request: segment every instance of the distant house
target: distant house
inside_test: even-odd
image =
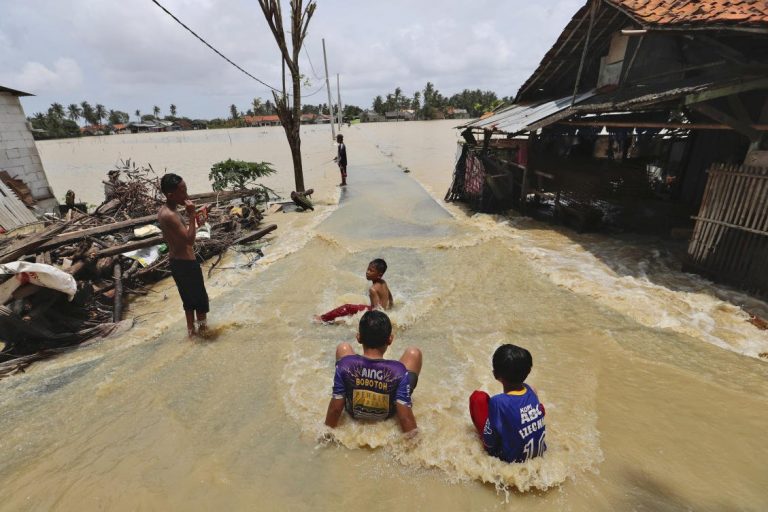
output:
[[[385,121],[385,117],[378,113],[373,110],[366,110],[361,113],[360,118],[362,122],[378,122]]]
[[[129,133],[128,124],[119,123],[117,124],[112,125],[112,129],[113,133],[118,134]]]
[[[109,127],[105,125],[99,124],[91,125],[81,127],[80,130],[81,134],[90,136],[97,135],[102,135],[109,132]]]
[[[312,113],[301,114],[301,120],[300,120],[302,124],[313,124],[316,122],[317,116],[316,114]]]
[[[0,172],[5,171],[9,177],[6,181],[13,179],[21,181],[26,187],[31,198],[40,207],[44,209],[51,209],[57,204],[46,176],[32,133],[30,126],[27,122],[19,97],[24,96],[31,96],[31,94],[5,87],[0,86]],[[0,223],[6,229],[15,227],[7,212],[0,212],[5,220]],[[0,192],[0,203],[6,196]]]
[[[332,119],[330,115],[322,114],[318,114],[316,118],[315,122],[321,124],[327,124],[331,123]]]
[[[259,116],[244,116],[244,121],[247,126],[255,127],[256,126],[276,126],[280,125],[280,121],[278,115],[263,115]]]
[[[453,119],[469,119],[469,114],[466,109],[460,108],[448,107],[445,112],[446,118]]]
[[[139,123],[129,123],[128,128],[131,133],[160,132],[172,131],[174,126],[174,122],[162,120],[145,120]]]
[[[390,111],[386,111],[385,116],[386,120],[389,121],[405,120],[407,121],[415,119],[415,113],[413,110],[409,110],[401,109],[403,110]]]
[[[208,128],[208,122],[205,120],[200,119],[196,119],[191,122],[192,126],[192,129],[197,130],[203,130]]]

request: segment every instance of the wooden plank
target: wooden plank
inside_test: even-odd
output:
[[[8,248],[0,254],[0,263],[4,263],[16,260],[22,256],[39,252],[39,247],[54,237],[70,225],[72,221],[56,224],[51,226],[45,230],[30,237],[25,238]]]
[[[156,222],[158,218],[156,214],[146,216],[113,223],[62,234],[57,236],[40,247],[39,250],[50,250],[60,246],[92,236],[107,234],[123,229]]]
[[[239,238],[232,242],[232,246],[241,244],[256,240],[277,229],[277,225],[271,224],[259,230]]]
[[[657,122],[644,122],[599,120],[587,121],[573,120],[575,121],[561,121],[556,124],[572,126],[597,127],[636,128],[682,129],[691,130],[735,130],[731,125],[720,123],[679,123]],[[768,124],[749,124],[753,129],[761,132],[768,131]]]
[[[751,125],[740,120],[706,103],[698,103],[691,105],[691,108],[716,121],[729,125],[739,132],[745,135],[752,141],[760,140],[761,135],[760,131],[754,129]]]
[[[98,258],[117,255],[136,250],[154,246],[164,243],[163,235],[158,235],[156,236],[125,244],[118,245],[97,251],[94,255],[94,257]]]

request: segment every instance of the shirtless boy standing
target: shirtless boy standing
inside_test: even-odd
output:
[[[383,276],[387,269],[387,264],[383,259],[378,258],[371,261],[368,266],[366,272],[366,279],[373,282],[369,290],[370,305],[360,304],[345,304],[323,315],[314,317],[316,320],[324,322],[332,322],[337,318],[345,316],[350,316],[362,311],[378,309],[389,310],[393,305],[393,297]]]
[[[196,236],[197,224],[195,216],[195,206],[188,197],[186,184],[180,176],[168,172],[161,179],[160,184],[161,190],[166,197],[166,202],[158,211],[158,221],[169,250],[170,268],[183,303],[189,337],[196,334],[195,315],[197,322],[197,332],[205,332],[207,328],[206,319],[209,308],[209,302],[200,265],[196,260],[193,247]],[[187,216],[186,226],[177,210],[178,205],[183,205]]]

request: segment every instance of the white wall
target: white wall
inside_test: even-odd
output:
[[[34,198],[39,200],[51,198],[53,195],[42,165],[32,134],[28,127],[22,107],[18,97],[10,93],[0,91],[0,169],[8,172],[12,177],[20,179],[28,186]]]

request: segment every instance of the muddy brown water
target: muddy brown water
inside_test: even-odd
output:
[[[188,342],[173,282],[160,282],[149,296],[131,304],[137,325],[130,332],[31,367],[27,373],[0,381],[0,510],[243,510],[393,510],[765,510],[768,506],[768,448],[764,433],[768,418],[768,364],[755,356],[768,347],[767,335],[747,323],[739,305],[765,306],[758,301],[676,270],[674,257],[643,238],[577,235],[521,218],[477,215],[437,200],[447,188],[455,151],[455,133],[448,122],[357,125],[345,130],[350,160],[350,187],[339,191],[328,129],[305,129],[307,183],[317,189],[317,212],[273,214],[280,227],[265,249],[266,257],[247,269],[245,256],[229,258],[207,281],[212,300],[213,340]],[[373,257],[385,257],[396,302],[394,354],[410,343],[423,348],[425,363],[413,404],[421,432],[417,443],[403,442],[393,421],[368,426],[345,420],[336,433],[338,444],[317,444],[333,374],[333,349],[339,341],[353,341],[357,316],[332,327],[312,324],[311,317],[343,302],[365,301],[364,267]],[[228,156],[271,161],[284,171],[269,184],[290,191],[290,165],[279,129],[243,130],[108,137],[41,144],[41,153],[58,195],[77,182],[83,185],[79,195],[94,203],[100,199],[99,173],[121,156],[182,170],[194,191],[203,190],[209,164]],[[522,465],[508,465],[485,455],[475,437],[466,408],[468,394],[476,387],[499,393],[489,367],[492,351],[502,342],[519,343],[532,351],[535,366],[529,379],[547,406],[548,454]]]

